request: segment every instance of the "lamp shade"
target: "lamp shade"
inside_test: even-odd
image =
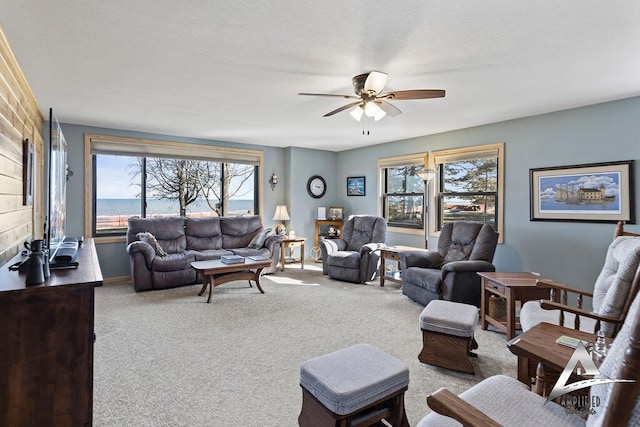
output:
[[[427,170],[416,172],[417,176],[424,181],[427,182],[434,178],[436,174],[436,171],[432,169],[425,169]]]
[[[290,220],[290,218],[286,205],[277,205],[273,220],[281,221],[286,220]]]
[[[360,121],[364,112],[363,108],[361,105],[357,105],[350,113],[351,116],[358,121]]]

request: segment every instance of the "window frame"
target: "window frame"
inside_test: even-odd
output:
[[[256,215],[262,215],[264,192],[260,190],[264,187],[263,171],[264,153],[258,150],[240,149],[204,144],[177,142],[101,135],[95,134],[84,134],[84,152],[85,178],[84,195],[85,203],[84,230],[85,236],[93,236],[95,211],[94,199],[95,181],[94,154],[105,154],[144,157],[168,157],[225,162],[226,163],[241,163],[253,165],[255,177],[254,190],[254,200],[256,207]],[[126,235],[103,234],[98,236],[94,236],[96,243],[122,242],[126,240]],[[256,169],[260,172],[256,174]]]
[[[499,234],[498,243],[504,243],[504,142],[484,145],[436,151],[431,152],[429,167],[436,171],[436,179],[432,180],[431,199],[429,202],[435,207],[435,214],[430,216],[430,235],[439,236],[440,232],[439,226],[442,222],[444,205],[441,202],[443,195],[451,194],[466,195],[484,194],[491,195],[495,194],[496,202],[495,212],[496,218],[496,230]],[[484,158],[494,155],[497,157],[497,186],[496,191],[490,192],[458,192],[442,191],[444,184],[444,177],[441,171],[444,164],[450,162],[473,159]]]
[[[423,168],[427,165],[428,153],[416,153],[408,155],[384,158],[378,159],[377,165],[378,171],[378,201],[377,205],[378,215],[388,220],[385,215],[385,200],[388,195],[386,192],[387,180],[387,169],[392,167],[415,166],[422,166]],[[388,232],[417,235],[424,236],[425,200],[424,188],[422,194],[423,199],[422,214],[423,221],[421,226],[417,227],[411,226],[393,225],[393,223],[388,223]],[[393,195],[415,195],[419,193],[390,193]]]

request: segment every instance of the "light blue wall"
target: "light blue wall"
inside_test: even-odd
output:
[[[365,175],[367,179],[367,195],[363,197],[342,197],[341,201],[351,213],[376,212],[376,162],[380,158],[423,152],[501,142],[505,142],[505,242],[498,247],[495,258],[497,269],[505,271],[535,271],[553,279],[591,290],[603,263],[607,247],[612,240],[615,224],[529,221],[529,169],[534,168],[632,159],[638,161],[640,154],[640,97],[624,100],[509,121],[357,149],[339,153],[337,168],[338,180],[342,182],[350,175]],[[390,233],[386,243],[421,246],[422,237]],[[635,182],[640,184],[638,167],[635,168]],[[635,210],[639,213],[637,191],[636,185]],[[431,237],[430,248],[437,244],[437,238]],[[627,226],[631,230],[638,231],[639,226]]]
[[[529,168],[633,159],[639,160],[640,97],[548,114],[340,152],[333,152],[290,147],[285,149],[169,136],[63,124],[63,131],[69,145],[69,164],[75,175],[69,180],[68,205],[68,235],[82,235],[84,228],[84,157],[83,148],[84,134],[89,133],[217,145],[264,150],[265,166],[263,170],[264,188],[263,222],[267,227],[276,225],[272,219],[276,204],[286,204],[290,213],[289,230],[295,230],[297,235],[307,237],[306,256],[310,256],[313,245],[317,207],[345,206],[345,214],[375,214],[377,210],[377,161],[381,158],[445,149],[505,142],[505,243],[498,246],[495,259],[496,268],[505,271],[536,271],[548,277],[586,289],[591,289],[604,260],[606,249],[612,238],[614,224],[529,221]],[[129,276],[129,263],[123,244],[104,244],[97,248],[105,277]],[[324,177],[327,183],[327,193],[322,199],[313,199],[306,193],[307,178],[317,174]],[[366,176],[366,197],[346,197],[346,176]],[[390,232],[387,243],[422,246],[422,237]],[[267,179],[275,172],[280,184],[272,191]],[[635,208],[639,214],[638,205],[640,198],[635,196]],[[640,184],[637,166],[634,181]],[[429,245],[435,246],[438,239],[432,238]],[[638,226],[627,226],[631,230],[640,231]]]
[[[338,153],[320,150],[291,147],[287,149],[288,173],[289,179],[287,185],[288,198],[287,204],[291,218],[289,229],[296,231],[296,236],[307,237],[307,242],[305,246],[306,257],[312,256],[314,244],[315,223],[318,207],[341,206],[336,197],[338,185],[338,180],[335,170],[338,157]],[[321,199],[312,198],[307,191],[307,182],[310,176],[319,175],[325,179],[327,186],[327,191]]]

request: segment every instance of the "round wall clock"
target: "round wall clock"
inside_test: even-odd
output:
[[[323,197],[326,191],[326,183],[323,177],[317,175],[313,175],[315,176],[310,177],[307,183],[307,190],[310,196],[314,198],[319,198]]]

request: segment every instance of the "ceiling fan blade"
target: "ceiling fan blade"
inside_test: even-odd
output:
[[[298,93],[298,95],[308,96],[312,96],[333,97],[337,97],[349,99],[360,99],[359,97],[351,95],[333,94],[312,93]]]
[[[399,115],[403,113],[402,112],[401,110],[395,106],[385,101],[376,101],[376,102],[379,106],[385,113],[391,117],[394,117]]]
[[[409,90],[389,92],[381,95],[377,98],[383,98],[389,100],[403,100],[420,99],[439,98],[445,96],[445,90],[434,90]]]
[[[367,93],[374,92],[372,93],[378,94],[382,91],[387,81],[388,74],[376,71],[371,71],[367,77],[364,84],[364,92]]]
[[[324,115],[322,116],[324,117],[328,117],[345,110],[357,105],[361,103],[360,99],[359,101],[353,102],[343,106]]]

